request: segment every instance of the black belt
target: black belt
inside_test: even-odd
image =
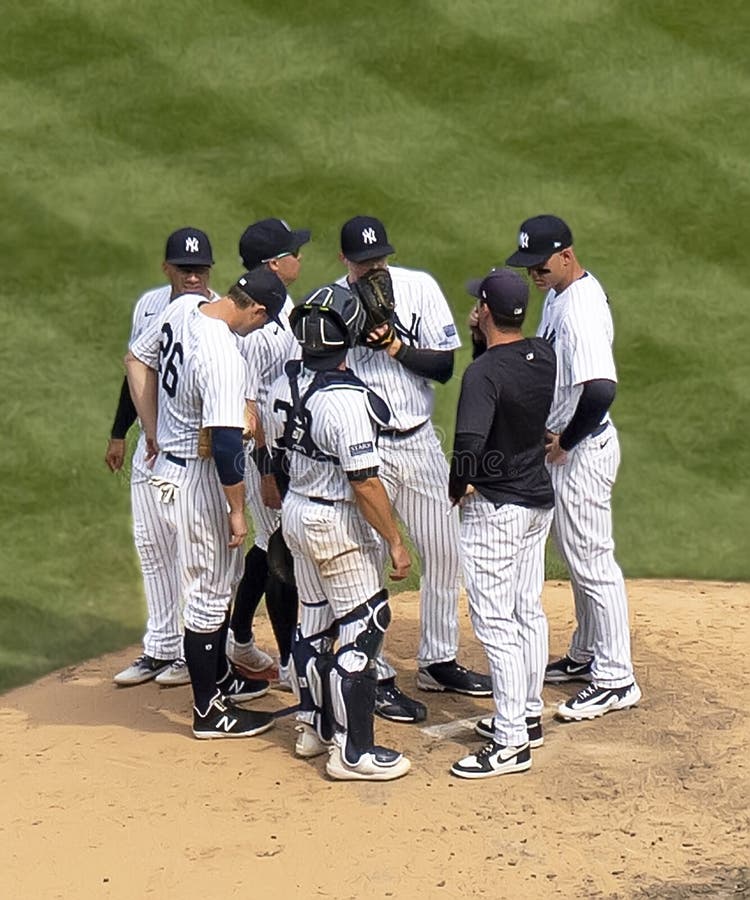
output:
[[[331,506],[331,507],[335,505],[335,501],[327,498],[319,497],[308,497],[307,499],[314,503],[321,505],[327,506]]]
[[[186,460],[171,453],[167,452],[164,455],[167,460],[182,467],[186,467]]]
[[[607,429],[610,424],[609,420],[600,425],[590,433],[589,437],[596,437],[602,433]]]
[[[397,438],[405,438],[415,433],[425,426],[428,420],[425,421],[411,428],[405,430],[393,429],[382,429],[381,427],[379,434]]]

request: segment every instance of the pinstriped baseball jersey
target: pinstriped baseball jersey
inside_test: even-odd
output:
[[[380,462],[376,444],[376,415],[368,401],[368,392],[364,387],[337,383],[312,392],[306,403],[306,408],[310,413],[309,436],[317,450],[338,461],[316,459],[292,450],[287,452],[291,490],[303,495],[328,499],[353,501],[354,497],[346,472],[378,467]],[[285,373],[272,385],[265,408],[263,422],[269,447],[280,447],[292,402],[292,395],[288,377]],[[300,394],[303,398],[316,373],[303,369],[298,380]]]
[[[244,416],[247,372],[234,335],[223,321],[207,317],[198,308],[206,299],[197,295],[187,294],[172,302],[154,327],[141,334],[130,349],[133,355],[152,368],[158,368],[158,401],[157,442],[161,450],[188,459],[198,457],[198,433],[201,426],[244,428]]]
[[[546,426],[553,432],[560,433],[571,420],[578,404],[584,382],[597,379],[617,380],[612,347],[614,332],[607,296],[596,278],[589,272],[558,294],[550,290],[545,299],[540,323],[537,334],[553,344],[557,357],[557,382],[554,400]]]
[[[455,350],[461,344],[448,303],[436,280],[429,273],[393,266],[388,266],[393,283],[395,302],[395,331],[404,344],[418,348],[441,350]],[[383,352],[359,346],[349,352],[348,364],[356,374],[378,394],[387,400],[392,410],[391,428],[407,430],[427,420],[433,411],[434,393],[432,382],[410,371]],[[346,286],[348,280],[344,277],[338,283]]]
[[[276,324],[270,323],[263,328],[253,332],[242,339],[240,348],[246,361],[248,372],[247,399],[255,401],[259,406],[264,403],[271,385],[283,372],[283,365],[287,360],[300,357],[300,349],[289,324],[288,317],[294,305],[291,297],[287,295],[286,303],[279,317],[284,326],[283,330]]]

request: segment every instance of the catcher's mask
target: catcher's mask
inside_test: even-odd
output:
[[[329,284],[316,289],[291,311],[289,318],[290,324],[295,337],[302,347],[304,366],[317,371],[336,368],[345,358],[348,350],[356,344],[365,320],[365,312],[358,297],[347,288],[337,284]]]

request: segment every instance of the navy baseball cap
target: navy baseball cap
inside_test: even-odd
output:
[[[310,240],[311,234],[309,230],[293,230],[283,219],[269,218],[251,224],[243,233],[239,242],[239,253],[244,264],[249,271],[257,266],[281,255],[297,253],[302,246]]]
[[[240,276],[234,286],[266,309],[269,320],[284,328],[283,323],[279,320],[279,315],[286,301],[286,288],[277,275],[264,266],[260,266]]]
[[[467,283],[466,287],[468,294],[477,298],[481,302],[486,303],[493,315],[512,325],[521,325],[525,318],[529,297],[529,289],[526,280],[519,274],[509,269],[503,268],[491,269],[489,274],[482,279],[475,279]]]
[[[395,249],[388,241],[386,230],[382,222],[378,218],[367,216],[356,216],[344,223],[341,230],[341,252],[346,259],[356,263],[383,257],[395,253]]]
[[[174,265],[212,266],[214,262],[212,255],[212,250],[208,236],[201,230],[190,227],[186,227],[173,232],[167,239],[165,254],[165,262]]]
[[[561,219],[553,215],[545,214],[526,219],[520,226],[518,240],[518,250],[506,259],[506,264],[515,267],[532,267],[541,264],[554,254],[572,245],[573,241],[572,233],[566,223]]]

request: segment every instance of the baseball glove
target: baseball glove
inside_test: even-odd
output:
[[[392,325],[394,317],[395,300],[391,276],[388,270],[384,268],[374,268],[363,275],[353,284],[365,312],[365,320],[361,333],[361,342],[375,349],[385,349],[393,340],[395,336]],[[367,336],[375,329],[383,325],[389,326],[380,337],[375,340],[368,340]]]
[[[211,428],[201,427],[199,431],[198,442],[198,456],[203,459],[211,458],[212,454],[212,437]]]
[[[294,573],[293,557],[284,539],[280,525],[271,535],[268,542],[267,557],[268,567],[271,574],[284,584],[294,587],[296,583]]]

